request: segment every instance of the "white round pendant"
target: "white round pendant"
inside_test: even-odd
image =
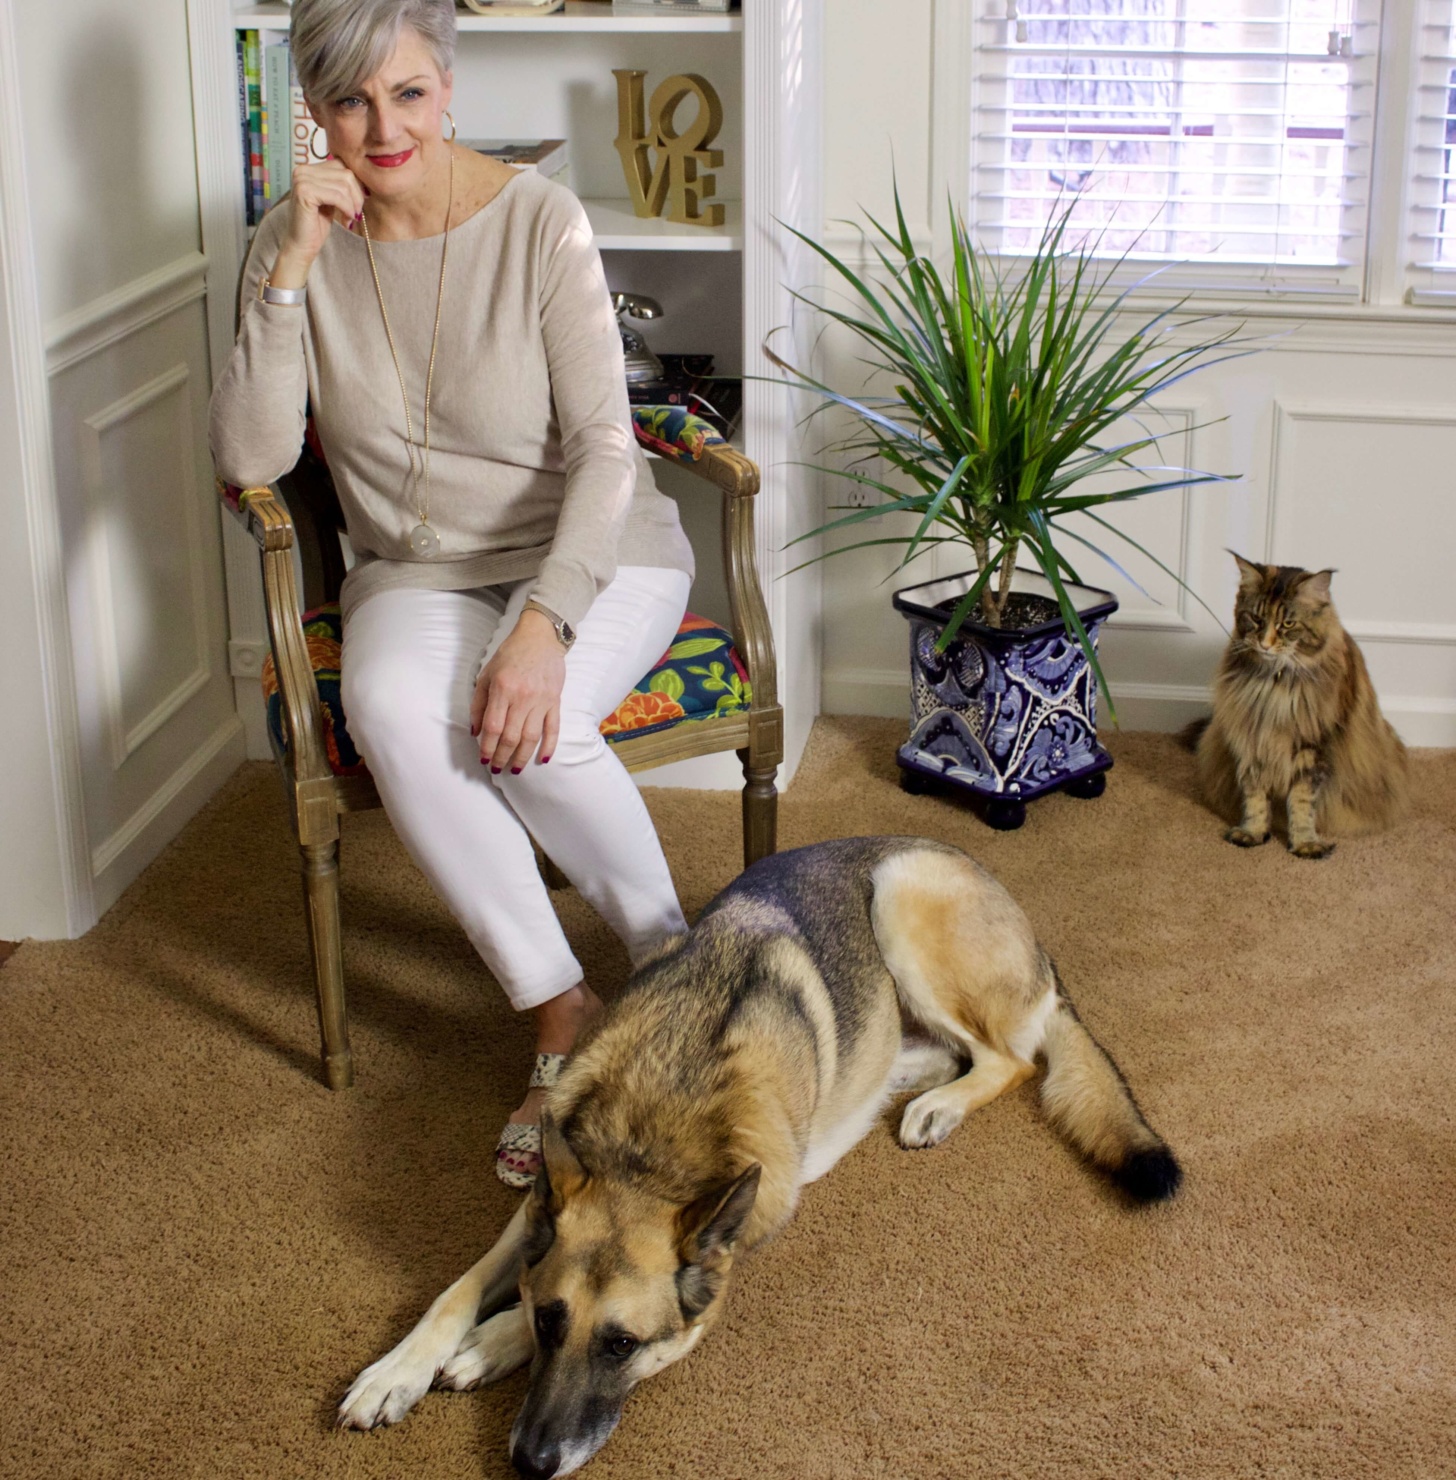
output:
[[[417,557],[428,558],[439,554],[440,544],[438,535],[423,521],[410,532],[410,548]]]

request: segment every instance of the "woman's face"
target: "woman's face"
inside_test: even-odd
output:
[[[442,117],[451,99],[453,76],[441,73],[426,44],[413,28],[404,27],[395,50],[383,67],[346,97],[312,106],[316,119],[326,130],[330,152],[357,176],[371,193],[386,198],[404,196],[420,184],[442,149]]]

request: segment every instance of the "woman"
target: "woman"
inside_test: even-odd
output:
[[[240,486],[271,482],[296,463],[309,407],[340,497],[357,562],[343,585],[343,702],[395,830],[461,924],[516,1008],[534,1011],[538,1057],[527,1095],[502,1132],[496,1171],[510,1186],[528,1186],[540,1164],[538,1103],[583,1026],[600,1008],[568,946],[534,862],[532,836],[620,935],[634,960],[684,923],[664,857],[635,785],[601,739],[597,726],[671,644],[686,603],[693,562],[672,502],[657,492],[631,432],[620,341],[599,256],[581,205],[568,190],[450,142],[455,0],[293,0],[291,56],[315,124],[314,162],[295,169],[291,193],[259,226],[245,272],[240,337],[212,399],[212,444],[219,473]]]

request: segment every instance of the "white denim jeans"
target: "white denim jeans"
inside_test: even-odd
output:
[[[462,592],[403,589],[381,590],[352,612],[344,628],[342,667],[343,702],[351,734],[372,775],[395,832],[464,929],[517,1010],[538,1005],[581,982],[583,974],[564,936],[533,856],[532,837],[623,940],[633,961],[665,935],[686,929],[662,848],[636,786],[597,728],[662,656],[678,631],[691,580],[671,568],[623,567],[592,605],[567,656],[558,744],[547,765],[530,762],[518,777],[480,765],[478,741],[470,734],[470,706],[479,669],[514,626],[534,582]]]

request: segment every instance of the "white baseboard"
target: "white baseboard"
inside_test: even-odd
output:
[[[1456,700],[1413,697],[1395,697],[1388,701],[1382,700],[1383,712],[1408,746],[1415,748],[1456,748]]]
[[[741,763],[734,752],[722,752],[675,762],[634,773],[634,779],[640,788],[659,787],[712,790],[741,790],[744,780]]]
[[[102,915],[245,760],[244,728],[236,714],[221,725],[180,769],[120,828],[92,851],[92,868],[98,916]]]
[[[1211,691],[1205,686],[1126,682],[1113,684],[1113,695],[1121,730],[1175,732],[1194,719],[1211,711]],[[825,672],[823,683],[824,713],[903,719],[909,724],[909,677],[905,670],[839,669]],[[1395,696],[1382,702],[1382,710],[1409,747],[1456,747],[1456,699]]]
[[[1175,733],[1193,720],[1211,711],[1211,692],[1207,687],[1154,684],[1118,683],[1112,689],[1119,729]]]
[[[831,669],[824,672],[822,679],[821,701],[824,714],[861,715],[910,720],[910,684],[908,666],[896,669]]]

